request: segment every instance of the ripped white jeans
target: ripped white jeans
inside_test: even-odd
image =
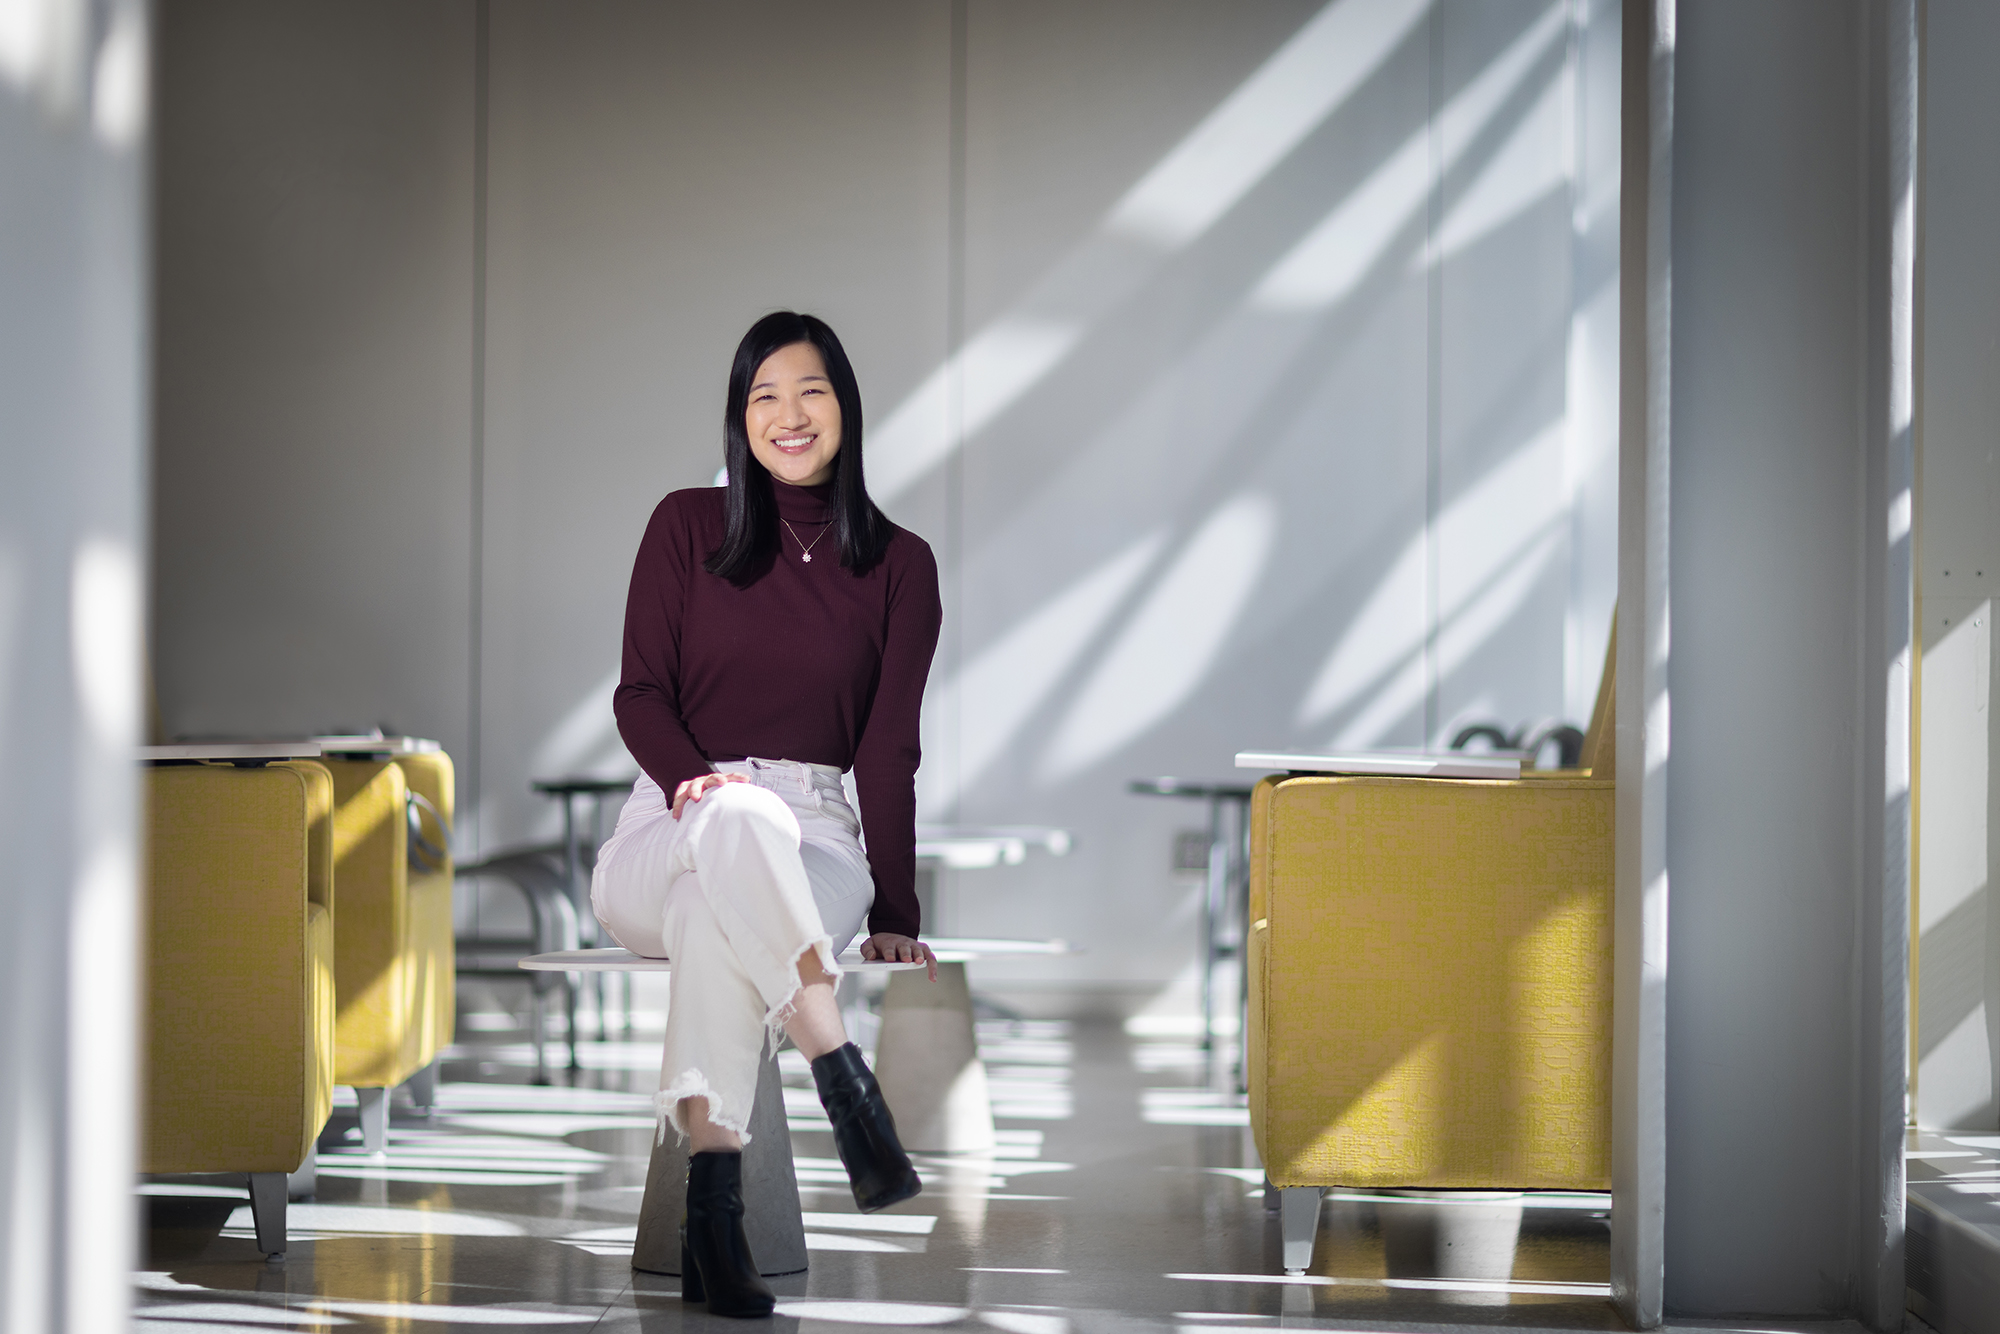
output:
[[[593,912],[615,942],[639,955],[672,960],[661,1088],[654,1101],[663,1121],[686,1135],[678,1104],[684,1097],[706,1097],[710,1121],[745,1137],[764,1044],[788,1017],[801,985],[796,963],[811,950],[829,975],[839,975],[836,957],[861,929],[873,899],[872,875],[859,839],[859,821],[845,798],[838,769],[799,762],[754,759],[716,764],[717,772],[742,774],[751,781],[713,787],[674,820],[669,797],[642,774],[596,864],[592,889]]]

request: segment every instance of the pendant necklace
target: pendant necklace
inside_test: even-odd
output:
[[[809,545],[800,540],[798,535],[789,522],[780,518],[783,524],[802,548],[802,560],[809,564],[812,560],[811,549],[824,537],[830,525],[823,527],[821,533],[814,538],[813,543]]]

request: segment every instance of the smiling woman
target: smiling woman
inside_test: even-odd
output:
[[[780,533],[807,557],[831,529],[839,565],[864,575],[885,557],[896,529],[869,497],[864,478],[862,406],[858,383],[840,340],[826,323],[810,315],[778,311],[759,320],[745,335],[733,359],[724,416],[726,482],[723,537],[701,566],[742,590],[768,569],[781,548]],[[810,518],[781,512],[780,496],[814,511]],[[827,495],[801,497],[798,488],[831,487]]]
[[[734,356],[725,410],[726,495],[709,488],[671,494],[657,507],[634,564],[615,712],[623,740],[644,771],[596,865],[592,905],[611,938],[638,955],[673,960],[659,1115],[691,1140],[682,1264],[685,1297],[722,1316],[769,1316],[776,1300],[761,1280],[742,1227],[741,1164],[762,1045],[782,1027],[809,1061],[857,1207],[868,1213],[913,1196],[921,1188],[872,1073],[846,1034],[832,995],[839,953],[866,923],[865,959],[934,963],[916,936],[914,789],[921,700],[941,621],[935,560],[924,541],[890,523],[868,497],[862,473],[860,392],[840,342],[821,320],[784,311],[756,322]],[[842,790],[849,767],[867,815],[866,832]]]
[[[841,442],[842,415],[822,353],[810,342],[796,342],[769,354],[756,373],[745,412],[745,429],[751,451],[774,480],[803,488],[831,482]]]

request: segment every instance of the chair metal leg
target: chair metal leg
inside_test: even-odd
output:
[[[546,1029],[547,1015],[546,992],[538,982],[531,994],[531,1037],[535,1059],[533,1082],[537,1085],[548,1085],[550,1080],[546,1057]]]
[[[1286,1187],[1281,1192],[1280,1217],[1284,1269],[1288,1275],[1303,1275],[1311,1264],[1323,1193],[1322,1187]]]
[[[565,998],[569,1058],[568,1069],[573,1072],[582,1069],[578,1053],[578,979],[581,975],[565,973],[563,982]]]
[[[386,1153],[388,1138],[390,1092],[389,1088],[356,1088],[358,1098],[364,1151],[373,1154]]]
[[[257,1248],[270,1260],[282,1260],[286,1246],[287,1175],[282,1172],[247,1173]]]
[[[403,1086],[409,1090],[413,1106],[424,1115],[429,1115],[435,1105],[438,1080],[438,1061],[434,1061],[412,1074]]]

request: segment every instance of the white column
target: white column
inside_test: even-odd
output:
[[[1626,336],[1622,503],[1620,724],[1616,1288],[1640,1322],[1666,1315],[1851,1316],[1880,1329],[1899,1328],[1903,1297],[1901,1133],[1907,1032],[1911,377],[1915,32],[1912,0],[1778,0],[1751,7],[1719,0],[1636,0],[1627,13]]]
[[[139,1],[31,0],[9,6],[0,33],[0,429],[0,863],[0,1207],[0,1334],[122,1330],[129,1322],[129,1291],[120,1278],[133,1267],[137,977],[133,744],[138,740],[144,568],[146,90],[148,9]]]
[[[1612,1287],[1625,1320],[1639,1328],[1655,1328],[1662,1320],[1665,1181],[1666,831],[1667,806],[1669,471],[1674,20],[1676,0],[1627,0],[1623,23],[1621,199],[1619,601],[1615,729],[1617,794],[1615,843]]]
[[[1921,772],[1917,786],[1920,823],[1918,929],[1921,940],[1915,1105],[1917,1124],[1934,1129],[1993,1129],[2000,1126],[2000,876],[2000,776],[2000,694],[1995,693],[1993,612],[2000,581],[2000,343],[2000,250],[1992,223],[2000,204],[2000,166],[1992,150],[2000,123],[2000,89],[1991,77],[1990,54],[2000,42],[2000,8],[1982,0],[1930,0],[1926,15],[1922,229],[1924,259],[1920,428],[1921,478],[1916,518],[1921,596]]]

